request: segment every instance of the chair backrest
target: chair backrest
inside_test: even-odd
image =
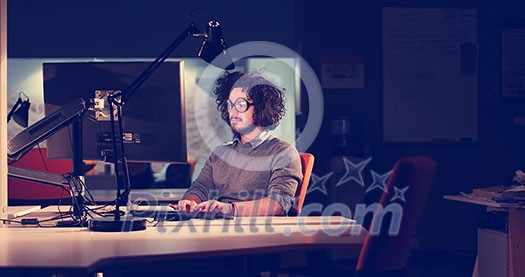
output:
[[[295,194],[296,200],[296,206],[295,208],[298,215],[301,211],[304,204],[305,198],[307,193],[309,182],[313,168],[315,158],[312,154],[306,153],[301,153],[300,156],[301,161],[303,178],[298,187]]]
[[[8,180],[8,199],[29,200],[48,200],[64,198],[70,198],[70,194],[59,188],[41,184],[34,182],[17,179],[9,177]],[[41,155],[38,148],[33,148],[25,156],[15,163],[14,162],[13,166],[40,171],[46,172],[46,164],[50,173],[61,174],[72,171],[72,160],[65,160],[47,159],[47,149],[41,147]]]
[[[196,163],[196,160],[192,158],[188,157],[188,162],[190,166],[190,170],[189,174],[190,178],[192,178]]]
[[[378,209],[374,215],[371,226],[360,253],[356,269],[359,271],[372,272],[376,272],[402,269],[406,267],[407,260],[409,253],[411,241],[415,234],[423,209],[428,197],[435,173],[436,165],[434,161],[426,157],[417,156],[419,157],[407,157],[399,159],[395,164],[392,172],[386,184],[387,191],[382,194],[379,204],[384,208],[395,203],[399,204],[402,208],[402,217],[398,235],[390,235],[382,230],[380,234],[370,234],[375,227],[389,227],[390,223],[383,219],[389,216],[381,217]],[[398,190],[403,190],[408,187],[401,195]]]

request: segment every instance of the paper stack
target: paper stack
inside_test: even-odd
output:
[[[513,186],[513,187],[502,192],[502,196],[505,198],[506,198],[525,199],[525,185],[521,185],[517,186]]]
[[[476,197],[482,197],[490,199],[501,198],[505,197],[501,194],[510,187],[498,186],[489,186],[491,187],[475,188],[472,191],[472,195]]]

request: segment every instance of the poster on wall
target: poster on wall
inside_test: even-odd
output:
[[[364,56],[323,56],[321,59],[322,81],[322,87],[329,89],[341,89],[360,88],[364,88]]]
[[[476,142],[478,137],[478,58],[477,11],[473,9],[407,8],[383,8],[383,138],[383,142],[396,143],[466,143]]]
[[[502,34],[502,89],[503,97],[515,98],[520,97],[525,97],[525,26],[520,27],[514,26],[510,25],[504,26]]]

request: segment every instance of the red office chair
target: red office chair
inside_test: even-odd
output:
[[[300,214],[305,201],[306,196],[311,175],[313,168],[315,158],[312,154],[306,153],[301,153],[300,156],[301,161],[303,178],[297,188],[295,196],[296,197],[295,212],[298,214]]]
[[[343,275],[354,274],[358,276],[402,276],[407,263],[411,241],[415,234],[423,209],[428,197],[436,168],[435,161],[425,157],[406,157],[398,160],[394,166],[393,171],[386,184],[387,191],[382,194],[379,203],[383,208],[392,203],[397,203],[402,207],[403,212],[398,235],[388,235],[388,228],[390,224],[385,216],[381,223],[381,233],[373,235],[371,231],[380,223],[376,213],[362,247],[357,262],[347,261],[329,262],[325,265],[323,261],[313,261],[305,268],[290,270],[279,270],[277,271],[310,276]],[[404,201],[400,200],[391,201],[396,193],[394,187],[398,189],[408,188],[404,194]],[[387,232],[383,232],[385,228]]]
[[[310,179],[312,172],[315,158],[312,154],[306,153],[300,153],[300,157],[302,169],[301,169],[303,177],[296,190],[295,197],[295,201],[296,199],[294,206],[290,210],[288,214],[290,216],[296,216],[300,214],[305,201],[306,196]]]
[[[415,234],[426,202],[428,197],[435,173],[436,165],[434,161],[425,157],[406,157],[398,160],[395,164],[391,175],[387,182],[387,191],[382,194],[379,203],[384,207],[390,204],[395,194],[395,188],[402,189],[409,187],[404,194],[405,202],[401,199],[394,201],[402,206],[403,212],[399,232],[397,235],[390,235],[386,232],[381,231],[380,235],[372,235],[370,231],[365,240],[358,259],[356,269],[359,276],[389,276],[402,275],[407,263],[411,241]],[[375,225],[380,223],[376,214],[373,220],[369,231],[374,230]],[[383,225],[388,222],[382,222]]]
[[[58,201],[61,198],[66,200],[70,198],[70,194],[60,188],[23,180],[12,178],[8,178],[8,196],[10,203],[23,205],[30,204],[51,204]],[[38,148],[33,148],[21,159],[12,165],[13,166],[35,170],[46,172],[46,164],[50,173],[61,174],[72,171],[72,160],[63,160],[47,159],[47,149],[42,148],[42,157]],[[68,203],[65,201],[61,203]]]

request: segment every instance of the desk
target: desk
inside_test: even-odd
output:
[[[482,200],[462,195],[444,195],[443,198],[447,200],[457,201],[462,202],[474,204],[481,205],[488,207],[499,208],[506,208],[518,205],[514,203],[499,203],[494,201]]]
[[[508,222],[509,221],[508,227],[509,241],[509,277],[525,277],[525,265],[522,263],[525,258],[525,249],[522,245],[520,248],[520,242],[522,237],[525,237],[525,220],[525,210],[523,207],[519,207],[515,204],[501,203],[497,203],[493,201],[488,201],[472,199],[461,195],[444,195],[444,199],[475,204],[496,208],[503,208],[509,210]],[[477,267],[473,272],[477,273]]]
[[[152,262],[156,260],[173,261],[184,259],[195,259],[214,258],[260,254],[274,254],[284,251],[304,250],[305,251],[323,249],[360,248],[367,232],[351,220],[337,217],[305,217],[240,218],[236,220],[216,220],[208,221],[199,219],[177,222],[167,222],[159,227],[150,226],[144,231],[125,233],[107,233],[91,232],[84,228],[49,228],[17,227],[13,225],[7,228],[0,229],[0,270],[11,272],[8,270],[47,270],[51,272],[64,273],[86,274],[131,266],[136,262]]]

